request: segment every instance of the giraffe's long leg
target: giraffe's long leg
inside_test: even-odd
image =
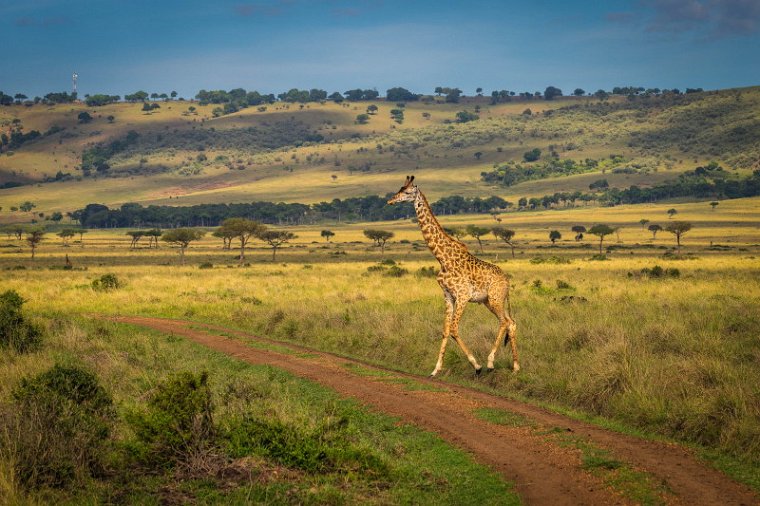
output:
[[[505,346],[507,341],[511,342],[513,361],[513,371],[516,372],[520,369],[517,352],[516,341],[516,324],[509,314],[505,314],[503,302],[508,295],[509,286],[505,285],[504,287],[494,291],[485,303],[486,307],[499,319],[499,327],[496,338],[488,358],[487,368],[491,371],[494,367],[494,362],[496,353],[502,340],[504,339]]]
[[[451,335],[451,322],[454,314],[455,302],[452,295],[446,290],[444,290],[444,295],[446,307],[442,337],[437,363],[433,371],[430,375],[431,377],[435,377],[440,371],[442,367],[446,348],[449,338]]]
[[[480,366],[475,358],[459,336],[459,323],[466,306],[466,298],[457,298],[458,302],[455,306],[451,324],[451,335],[470,362],[475,369],[476,373],[480,373],[482,367]]]

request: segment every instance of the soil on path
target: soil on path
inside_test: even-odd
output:
[[[661,492],[658,498],[665,504],[711,505],[760,505],[760,498],[750,489],[702,463],[687,450],[678,445],[644,440],[616,433],[527,404],[444,382],[401,373],[316,350],[271,340],[216,326],[179,320],[125,316],[110,318],[114,321],[143,326],[171,334],[180,335],[209,348],[250,363],[276,367],[324,385],[347,397],[435,433],[452,444],[470,452],[477,461],[490,467],[515,484],[516,490],[526,504],[577,505],[627,504],[631,502],[606,484],[600,475],[583,469],[580,450],[572,445],[558,444],[558,438],[547,437],[547,433],[561,432],[590,443],[596,448],[606,451],[635,470],[646,473]],[[491,423],[477,417],[474,412],[480,408],[492,408],[515,414],[530,422],[514,426]]]

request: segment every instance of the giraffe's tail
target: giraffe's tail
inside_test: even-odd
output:
[[[513,321],[512,316],[512,311],[510,299],[510,286],[507,284],[506,301],[507,317]],[[504,346],[506,347],[509,342],[511,335],[510,329],[505,333],[504,340]]]

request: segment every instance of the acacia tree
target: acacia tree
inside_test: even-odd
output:
[[[646,219],[642,219],[638,221],[641,224],[642,228],[646,226],[650,221],[651,220]]]
[[[31,251],[31,257],[34,261],[36,249],[40,242],[44,239],[45,231],[41,228],[33,228],[26,231],[26,236],[25,241],[30,245]]]
[[[329,230],[326,229],[321,231],[321,237],[325,238],[327,242],[330,242],[330,239],[336,234],[330,230]]]
[[[464,234],[463,230],[461,228],[455,227],[444,227],[443,229],[445,233],[457,239],[457,240],[461,240],[461,238]]]
[[[552,230],[549,234],[549,238],[551,241],[553,246],[557,240],[561,239],[562,236],[560,232],[556,230]]]
[[[63,243],[64,247],[68,245],[68,240],[75,235],[75,233],[73,229],[62,229],[57,235],[62,238]]]
[[[240,250],[239,260],[242,264],[245,259],[245,248],[251,237],[258,236],[266,231],[266,227],[259,222],[243,218],[230,218],[223,221],[220,227],[225,233],[237,238],[240,242]]]
[[[502,240],[509,245],[511,249],[512,257],[515,258],[514,244],[512,240],[515,234],[515,231],[501,227],[495,227],[491,229],[491,233],[497,238]]]
[[[571,228],[571,231],[575,233],[575,241],[579,241],[583,239],[583,234],[587,232],[587,230],[585,226],[580,225],[576,225]]]
[[[687,232],[692,229],[692,224],[688,222],[677,221],[668,225],[665,230],[675,235],[677,242],[677,252],[680,256],[681,236]]]
[[[212,233],[212,236],[224,239],[223,240],[223,250],[231,250],[231,242],[235,235],[231,230],[223,228],[224,227],[220,227]]]
[[[296,235],[287,231],[265,230],[257,236],[269,244],[273,250],[272,262],[276,261],[276,253],[278,248],[283,244],[297,237]]]
[[[160,229],[155,228],[144,231],[144,235],[149,238],[149,248],[151,248],[154,244],[156,249],[158,249],[158,240],[160,236],[161,238],[162,232]]]
[[[79,235],[80,239],[80,247],[84,247],[83,239],[83,235],[88,232],[88,230],[83,228],[77,228],[72,230],[74,233]]]
[[[672,219],[674,215],[678,213],[678,211],[674,208],[672,208],[668,210],[667,213],[668,214],[670,219]]]
[[[656,233],[664,229],[658,224],[651,224],[653,225],[649,225],[648,229],[653,235],[653,240],[656,239]]]
[[[599,224],[593,226],[588,232],[599,237],[600,237],[599,250],[599,254],[602,255],[602,248],[604,237],[613,233],[614,229],[607,225],[603,224]]]
[[[381,253],[384,254],[384,248],[387,241],[396,235],[392,232],[381,230],[368,229],[363,231],[363,234],[368,238],[374,241],[376,246],[381,247]]]
[[[191,242],[198,240],[205,235],[205,231],[187,228],[177,228],[166,232],[160,237],[164,241],[175,245],[180,248],[180,261],[183,266],[184,264],[184,257],[185,251]]]
[[[466,233],[476,239],[479,245],[480,252],[483,253],[483,249],[482,244],[481,237],[489,233],[489,229],[484,227],[480,227],[476,225],[467,225],[466,229]]]
[[[714,211],[719,204],[719,202],[717,201],[713,201],[708,205],[710,205],[712,210]]]
[[[144,231],[129,231],[125,234],[131,237],[131,240],[130,249],[135,249],[140,238],[144,236],[145,235]]]

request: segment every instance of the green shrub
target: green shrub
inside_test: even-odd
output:
[[[311,431],[294,427],[276,419],[248,416],[231,424],[225,436],[229,452],[232,457],[242,457],[252,454],[270,458],[287,467],[300,469],[311,473],[348,472],[355,472],[368,479],[388,478],[392,471],[389,465],[370,448],[358,446],[353,442],[347,426],[347,420],[342,417],[334,422]]]
[[[401,277],[409,273],[409,271],[396,265],[392,265],[387,271],[383,273],[384,276],[393,277]]]
[[[188,371],[176,375],[157,387],[156,392],[150,397],[145,411],[128,413],[127,420],[135,431],[136,439],[132,447],[136,457],[145,464],[154,467],[170,467],[179,462],[188,462],[193,456],[213,447],[217,435],[213,422],[213,407],[207,372],[203,372],[196,376]]]
[[[111,273],[103,275],[97,279],[92,282],[92,289],[99,291],[108,291],[112,290],[117,289],[123,286],[122,282],[119,280],[115,274],[109,274]]]
[[[12,289],[0,294],[0,348],[9,348],[21,353],[29,351],[38,347],[41,341],[42,333],[39,327],[27,321],[22,313],[22,306],[24,301],[17,292]]]
[[[676,268],[666,268],[664,269],[658,265],[656,265],[650,269],[651,268],[644,268],[640,271],[642,275],[652,278],[672,277],[676,278],[680,277],[680,270]]]
[[[87,477],[102,471],[104,454],[115,416],[111,397],[99,383],[95,375],[81,368],[57,365],[31,379],[23,379],[13,392],[13,410],[2,417],[0,454],[14,463],[16,476],[21,484],[28,488],[51,487],[63,487],[77,483]]]
[[[436,277],[438,274],[439,270],[433,266],[427,266],[429,267],[424,267],[420,268],[417,272],[418,277]]]
[[[199,269],[213,269],[213,264],[209,262],[204,262],[199,265]]]

